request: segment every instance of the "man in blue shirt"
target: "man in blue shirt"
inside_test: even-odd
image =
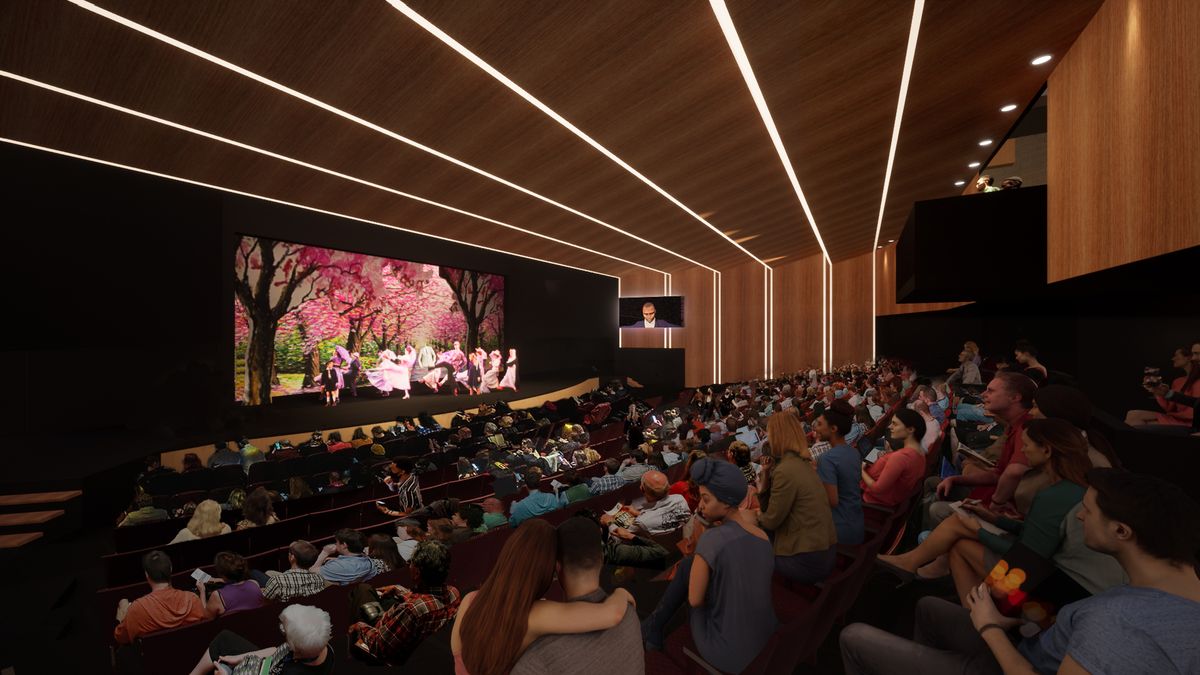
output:
[[[862,506],[860,485],[862,465],[862,455],[845,441],[845,436],[853,426],[854,411],[845,400],[836,400],[813,422],[813,429],[820,440],[829,443],[830,448],[817,458],[817,473],[827,492],[839,543],[845,545],[857,545],[862,543],[864,538],[864,517]]]
[[[1023,621],[1000,615],[986,585],[976,588],[968,598],[969,610],[935,597],[922,598],[917,607],[915,642],[864,624],[854,624],[843,629],[840,640],[847,675],[874,673],[907,674],[1031,672],[1080,674],[1171,673],[1200,673],[1200,643],[1195,640],[1196,626],[1200,625],[1200,581],[1195,572],[1200,541],[1200,506],[1175,485],[1158,478],[1105,468],[1088,472],[1089,487],[1077,516],[1083,524],[1085,544],[1093,550],[1114,556],[1131,581],[1062,608],[1052,626],[1036,636],[1018,642],[1013,630]]]
[[[526,498],[514,503],[511,508],[510,526],[517,527],[524,521],[530,518],[557,510],[567,504],[567,499],[565,493],[561,495],[541,491],[542,475],[541,471],[535,468],[529,468],[525,474],[525,482],[529,490],[529,494]]]
[[[324,547],[310,571],[319,574],[329,585],[344,585],[366,581],[376,574],[375,565],[364,554],[366,542],[362,533],[354,529],[344,528],[334,533],[335,542]]]

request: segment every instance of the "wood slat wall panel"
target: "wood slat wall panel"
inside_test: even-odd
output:
[[[874,254],[869,253],[845,260],[834,262],[832,271],[831,314],[832,347],[830,357],[830,364],[835,367],[851,363],[860,363],[872,358],[872,331],[874,318],[872,308],[871,268]]]
[[[896,291],[895,244],[885,246],[877,251],[876,258],[876,312],[878,316],[936,311],[958,307],[968,303],[957,302],[941,303],[896,303]]]
[[[1200,4],[1192,0],[1108,0],[1058,65],[1049,79],[1048,130],[1048,281],[1054,282],[1200,244],[1200,201],[1188,186],[1191,177],[1200,174],[1200,105],[1196,105],[1200,82]]]
[[[823,258],[819,255],[815,255],[774,268],[774,328],[775,374],[789,373],[821,366],[823,346],[821,289],[822,285],[821,278]]]
[[[664,275],[645,270],[635,268],[621,274],[620,293],[621,297],[665,295]],[[662,347],[666,346],[665,329],[634,329],[620,328],[620,343],[622,347]]]
[[[766,371],[765,356],[766,347],[764,293],[764,267],[752,262],[721,270],[721,379],[727,382],[763,377]]]
[[[685,385],[690,387],[710,384],[717,381],[716,366],[714,356],[714,320],[715,316],[714,297],[714,275],[711,271],[698,267],[691,267],[672,275],[672,293],[684,297],[685,324],[683,328],[671,330],[670,344],[673,348],[685,348]]]

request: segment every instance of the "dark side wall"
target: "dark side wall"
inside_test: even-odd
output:
[[[0,334],[7,384],[2,388],[6,433],[68,444],[145,431],[162,439],[215,433],[235,423],[239,413],[233,399],[233,254],[238,234],[255,235],[505,275],[506,342],[521,350],[522,378],[584,376],[612,372],[617,336],[614,321],[617,278],[583,272],[501,253],[408,233],[0,143],[8,239],[3,277],[7,320]]]

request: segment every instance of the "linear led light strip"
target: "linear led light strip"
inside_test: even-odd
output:
[[[462,168],[511,188],[599,225],[688,262],[711,270],[712,268],[644,238],[615,226],[451,156],[291,88],[129,19],[84,0],[68,0],[74,4],[86,10],[212,63],[357,124],[444,160]]]
[[[873,361],[876,354],[876,331],[874,318],[877,311],[877,298],[876,261],[882,224],[886,207],[891,177],[911,74],[916,51],[924,5],[924,0],[915,0],[906,51],[892,135],[886,167],[876,228],[872,248],[872,338],[871,349]]]
[[[710,4],[737,63],[796,195],[802,207],[812,231],[827,261],[830,257],[803,192],[800,186],[792,165],[749,61],[727,8],[724,0],[710,0]]]
[[[422,28],[485,72],[612,161],[664,197],[686,213],[762,265],[770,266],[676,198],[563,117],[443,31],[416,12],[401,0],[388,0],[389,4]]]
[[[92,97],[6,71],[0,69],[0,76],[133,116],[239,148],[390,193],[476,219],[582,251],[664,274],[661,270],[628,260],[478,214],[336,171],[243,143]]]
[[[194,185],[310,211],[347,219],[421,236],[495,252],[495,248],[410,229],[394,225],[253,193],[124,164],[0,136],[0,142],[7,143],[72,158],[175,181]],[[502,251],[503,254],[588,273],[620,279],[616,275],[509,251]]]

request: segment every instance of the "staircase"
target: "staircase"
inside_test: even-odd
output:
[[[80,527],[83,490],[72,489],[18,494],[0,494],[0,553],[24,547],[36,541],[72,532]]]

